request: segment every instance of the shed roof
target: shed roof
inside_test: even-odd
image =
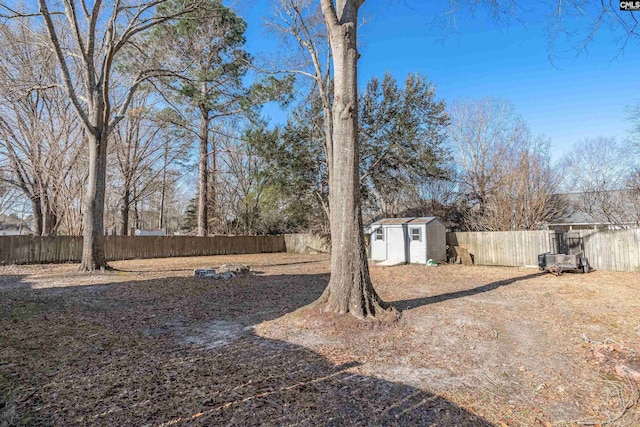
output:
[[[371,224],[371,226],[378,225],[393,225],[416,224],[425,224],[438,219],[434,217],[407,217],[405,218],[387,218],[381,219]]]

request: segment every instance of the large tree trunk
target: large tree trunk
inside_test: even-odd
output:
[[[54,236],[58,235],[59,228],[61,223],[61,218],[55,213],[51,210],[50,211],[48,215],[49,215],[49,234],[50,236]]]
[[[34,234],[37,236],[42,236],[43,228],[43,214],[41,208],[41,202],[40,197],[32,197],[31,200],[32,207],[34,219]]]
[[[130,200],[130,193],[129,186],[125,183],[125,190],[120,202],[120,214],[119,227],[118,234],[122,236],[127,236],[129,233],[129,222]]]
[[[80,270],[85,271],[103,270],[108,268],[104,248],[104,235],[103,222],[105,193],[107,142],[107,132],[98,132],[89,136],[89,169],[87,189],[84,202],[83,223],[83,249]]]
[[[377,294],[371,283],[366,255],[360,205],[358,119],[357,61],[359,55],[357,51],[356,36],[358,9],[363,0],[338,0],[336,9],[331,0],[322,0],[323,13],[329,29],[334,65],[334,99],[332,111],[333,125],[333,147],[329,161],[330,217],[332,249],[331,254],[331,276],[329,284],[317,304],[325,305],[323,310],[342,314],[348,312],[358,318],[374,317],[386,311],[386,305]]]
[[[55,236],[56,224],[58,220],[56,215],[53,210],[53,206],[51,201],[46,193],[42,195],[42,235],[45,236]]]
[[[206,236],[208,229],[207,192],[208,194],[208,164],[207,160],[208,156],[208,113],[203,110],[201,113],[200,138],[199,145],[199,184],[198,189],[199,193],[197,217],[197,236]]]
[[[209,192],[209,197],[208,201],[210,210],[207,212],[214,222],[213,223],[216,228],[218,226],[217,217],[217,211],[218,213],[217,204],[217,152],[216,141],[213,137],[210,146],[211,144],[211,165],[208,188]]]

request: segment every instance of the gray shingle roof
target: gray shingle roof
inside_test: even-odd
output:
[[[618,223],[634,223],[638,221],[638,214],[637,207],[633,202],[633,198],[638,196],[629,191],[623,190],[594,193],[585,192],[557,194],[553,197],[562,198],[565,208],[550,220],[548,224],[589,224],[587,225]]]
[[[425,224],[437,219],[438,218],[432,217],[409,217],[405,218],[387,218],[381,219],[371,224],[371,226],[378,225],[392,225],[415,224]]]

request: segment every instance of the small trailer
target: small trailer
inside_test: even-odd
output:
[[[578,235],[574,235],[564,232],[559,232],[551,235],[551,247],[555,249],[555,253],[546,253],[538,255],[538,267],[540,271],[548,271],[557,276],[561,275],[563,272],[568,271],[587,273],[591,270],[588,260],[584,253],[584,249],[583,238]]]

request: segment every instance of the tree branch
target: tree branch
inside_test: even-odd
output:
[[[338,27],[339,27],[339,23],[336,12],[335,7],[332,0],[321,0],[322,12],[329,31],[333,35]]]
[[[89,132],[95,133],[95,128],[84,111],[75,91],[68,66],[63,54],[60,42],[56,32],[54,24],[46,4],[46,0],[38,0],[40,8],[40,13],[43,17],[50,41],[59,64],[61,68],[64,85],[74,107],[78,115]]]

